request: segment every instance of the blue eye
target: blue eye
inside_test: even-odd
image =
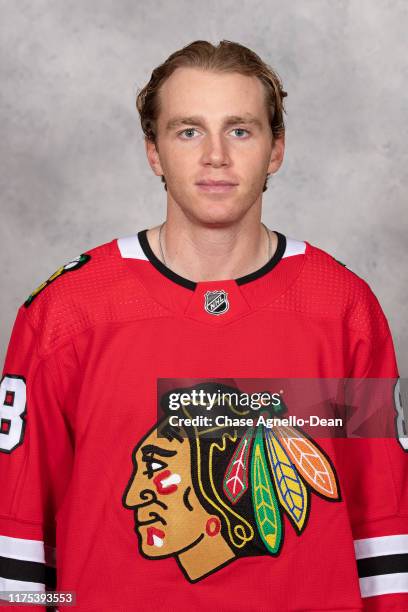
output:
[[[195,128],[186,128],[186,129],[179,133],[179,135],[184,134],[187,132],[194,132],[195,130]],[[186,139],[190,139],[192,138],[188,138]]]
[[[234,128],[234,130],[232,131],[239,132],[246,132],[246,134],[249,134],[249,131],[245,129],[241,128]]]

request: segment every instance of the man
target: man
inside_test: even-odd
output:
[[[173,54],[157,69],[137,98],[149,164],[166,185],[167,213],[164,223],[95,247],[58,269],[19,309],[4,367],[1,388],[0,462],[2,493],[0,504],[0,570],[4,592],[55,589],[75,593],[77,610],[218,610],[222,611],[285,610],[408,610],[408,517],[406,433],[398,390],[398,374],[390,331],[381,307],[367,284],[326,253],[307,242],[291,239],[261,224],[262,196],[268,177],[280,169],[284,153],[283,90],[278,76],[253,52],[237,43],[196,41]],[[335,379],[336,389],[348,377],[359,382],[353,392],[360,435],[354,439],[313,434],[292,421],[271,431],[266,419],[288,415],[312,402],[321,417],[333,404],[315,395],[316,381]],[[368,392],[361,379],[382,382],[363,407],[370,411],[361,418],[360,404]],[[366,422],[384,421],[387,430],[361,437]],[[258,414],[241,399],[262,391],[262,408]],[[220,391],[228,391],[229,401],[226,409]],[[334,404],[340,413],[349,402]],[[170,402],[183,397],[177,409]],[[344,429],[353,437],[349,420]]]

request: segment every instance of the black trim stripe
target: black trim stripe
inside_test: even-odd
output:
[[[360,578],[385,574],[402,573],[408,572],[408,553],[403,554],[385,555],[367,558],[357,560],[358,572]]]
[[[55,589],[56,585],[56,569],[39,562],[27,561],[14,559],[0,556],[0,576],[4,578],[25,582],[33,582],[47,585],[47,587]]]
[[[197,285],[197,282],[192,281],[181,276],[174,272],[164,264],[153,252],[147,238],[147,228],[138,232],[138,237],[142,250],[152,265],[162,274],[174,282],[190,290],[194,291]],[[278,243],[276,251],[269,261],[263,266],[257,270],[251,273],[234,280],[239,286],[257,279],[271,271],[279,262],[282,258],[286,249],[286,237],[279,232],[275,231],[278,239]]]
[[[193,291],[195,290],[197,283],[181,276],[174,272],[170,269],[158,259],[151,248],[147,238],[147,228],[138,232],[138,237],[142,250],[152,265],[165,276],[174,282],[184,287]]]
[[[286,237],[278,231],[273,232],[277,235],[278,241],[277,247],[275,253],[267,263],[263,266],[257,270],[251,273],[234,280],[239,286],[257,279],[261,277],[273,269],[279,262],[282,258],[285,252],[286,248]]]

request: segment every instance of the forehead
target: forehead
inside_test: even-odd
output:
[[[185,448],[189,446],[187,438],[183,438],[181,443],[175,436],[170,440],[162,434],[159,435],[158,429],[156,428],[150,432],[148,436],[144,438],[142,442],[137,445],[134,452],[135,457],[141,458],[144,447],[152,445],[166,451],[171,451],[176,453],[174,457],[181,453],[184,453]]]
[[[220,73],[194,68],[182,67],[176,69],[170,77],[164,82],[159,91],[160,111],[158,119],[163,121],[174,116],[187,115],[203,115],[214,118],[230,115],[242,116],[249,113],[261,118],[266,117],[265,90],[261,81],[256,76],[248,76],[237,73]]]

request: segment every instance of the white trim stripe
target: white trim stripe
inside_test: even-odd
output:
[[[56,565],[56,548],[46,545],[45,546],[43,541],[18,538],[0,535],[0,556],[13,559],[43,563],[47,565],[55,567]]]
[[[304,254],[306,249],[306,244],[304,241],[300,241],[287,237],[286,240],[286,248],[282,258],[283,258],[300,254]]]
[[[137,234],[135,235],[131,235],[119,238],[117,240],[118,247],[123,258],[130,258],[135,259],[148,260],[147,256],[146,256],[141,247]]]
[[[392,573],[390,574],[385,574],[360,578],[360,589],[362,597],[368,597],[396,593],[408,593],[408,573]]]
[[[354,543],[356,559],[361,559],[385,555],[400,554],[408,553],[408,535],[394,535],[392,536],[387,536],[363,539],[355,540]]]
[[[0,577],[0,598],[2,598],[2,591],[30,591],[45,592],[45,584],[36,582],[28,582]]]

